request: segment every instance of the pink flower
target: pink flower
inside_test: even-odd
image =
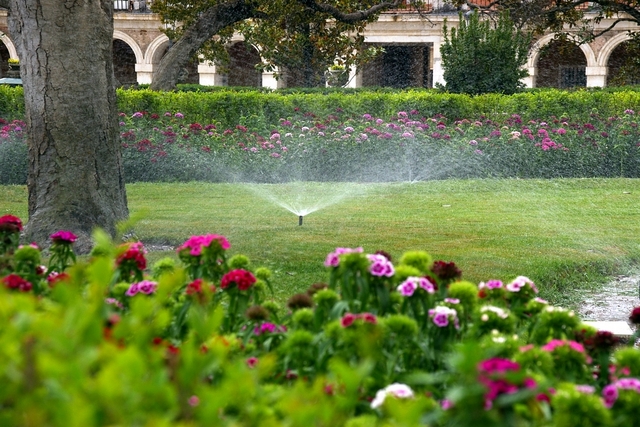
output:
[[[369,272],[374,276],[381,277],[391,277],[395,272],[393,265],[384,255],[378,254],[371,254],[366,257],[372,262],[369,268]]]
[[[207,234],[209,235],[194,236],[190,237],[184,244],[177,248],[177,252],[179,253],[186,249],[190,250],[190,255],[195,256],[200,256],[202,252],[203,248],[208,247],[215,241],[220,245],[223,250],[226,250],[230,248],[230,245],[228,241],[224,236],[213,234]]]
[[[133,285],[132,283],[125,293],[125,295],[131,297],[136,295],[139,291],[139,287],[137,283],[134,283]]]
[[[351,313],[346,313],[341,319],[340,323],[343,328],[346,328],[352,325],[357,318],[357,316]]]
[[[412,296],[417,288],[416,278],[410,277],[399,285],[396,290],[401,293],[404,296],[408,297]]]
[[[408,386],[404,384],[397,383],[393,383],[385,388],[378,391],[375,397],[371,403],[371,408],[375,409],[382,406],[388,395],[400,399],[414,398],[414,394],[413,390]]]
[[[249,357],[246,361],[247,366],[251,369],[255,368],[257,366],[258,362],[258,358],[254,357]]]
[[[15,233],[22,231],[23,227],[21,220],[17,217],[12,215],[5,215],[0,218],[0,232],[4,232]]]
[[[138,292],[149,295],[155,291],[157,287],[157,283],[152,281],[144,280],[142,281],[137,283],[138,287]]]
[[[52,238],[53,243],[60,244],[69,244],[73,243],[77,240],[77,236],[73,233],[70,231],[59,231],[50,235],[51,240]]]
[[[188,402],[189,405],[193,407],[197,406],[200,404],[200,400],[197,395],[192,395],[194,396],[189,397]]]
[[[339,247],[333,252],[328,254],[325,260],[324,265],[328,267],[337,267],[340,262],[340,255],[344,254],[353,253],[362,253],[364,248],[360,247],[354,249],[350,248],[343,248]]]
[[[436,308],[430,309],[428,313],[434,324],[439,327],[447,327],[451,322],[456,328],[459,328],[459,322],[457,316],[457,312],[455,309],[445,306],[436,306]]]

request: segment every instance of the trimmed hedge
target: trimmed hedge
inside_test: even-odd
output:
[[[554,116],[586,121],[591,113],[597,113],[601,116],[617,116],[625,109],[640,110],[640,88],[574,90],[534,89],[513,95],[490,94],[477,96],[447,93],[430,89],[416,89],[400,91],[383,88],[341,89],[324,88],[269,91],[259,88],[207,88],[191,85],[174,92],[157,92],[146,89],[121,89],[117,90],[119,110],[125,112],[146,111],[151,113],[180,112],[195,122],[218,123],[224,127],[232,128],[238,124],[277,123],[279,119],[291,116],[295,109],[323,117],[340,110],[347,114],[359,115],[367,113],[380,117],[392,116],[399,111],[418,110],[421,115],[428,117],[440,114],[452,119],[475,117],[482,115],[496,118],[506,113],[517,113],[526,120]],[[22,88],[12,88],[3,85],[0,89],[0,115],[11,118],[18,118],[24,116],[24,104]]]

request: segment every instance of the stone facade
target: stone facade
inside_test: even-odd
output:
[[[458,14],[439,0],[434,0],[432,13],[422,17],[417,14],[401,11],[384,13],[378,20],[367,27],[365,34],[365,43],[384,48],[384,53],[376,60],[359,70],[351,70],[346,87],[377,86],[408,87],[430,87],[444,83],[440,52],[444,19],[450,28],[458,25]],[[554,40],[554,34],[548,34],[538,39],[533,45],[526,66],[530,75],[522,81],[528,87],[570,87],[575,86],[598,87],[607,86],[610,75],[616,77],[613,81],[623,81],[620,70],[630,52],[626,48],[630,31],[637,31],[636,23],[621,23],[616,29],[590,43],[577,46],[565,46]],[[118,82],[123,86],[134,86],[138,84],[148,84],[152,81],[154,69],[170,45],[170,41],[162,32],[158,16],[150,12],[147,0],[126,1],[116,0],[114,16],[114,68]],[[234,38],[230,47],[231,63],[224,68],[208,63],[194,63],[185,68],[181,81],[206,85],[255,86],[281,88],[293,79],[282,78],[276,79],[273,73],[259,73],[254,66],[261,60],[257,48],[246,45],[239,36]],[[0,78],[8,74],[8,58],[17,58],[15,48],[7,31],[6,10],[0,12]],[[613,19],[601,21],[599,27],[606,28]]]

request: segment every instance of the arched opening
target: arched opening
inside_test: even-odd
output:
[[[1,42],[0,43],[0,78],[8,77],[7,76],[9,70],[8,59],[10,58],[10,54],[5,44]]]
[[[385,51],[364,66],[362,72],[362,86],[378,86],[398,88],[417,87],[432,87],[433,72],[431,58],[431,45],[424,43],[418,44],[408,44],[380,45]]]
[[[550,87],[561,88],[586,87],[586,71],[587,61],[585,56],[580,47],[575,44],[568,41],[560,40],[554,40],[542,48],[540,54],[537,65],[538,72],[536,82],[536,87]]]
[[[229,54],[230,60],[228,68],[228,86],[243,86],[260,87],[262,84],[262,74],[254,67],[261,62],[261,58],[257,50],[252,46],[244,42],[237,42],[226,48]]]
[[[118,39],[113,39],[113,55],[114,73],[117,87],[131,87],[137,85],[137,78],[135,69],[136,59],[134,52],[126,42]]]
[[[608,62],[608,74],[607,85],[611,86],[640,85],[640,40],[632,40],[634,39],[620,43],[611,53]]]

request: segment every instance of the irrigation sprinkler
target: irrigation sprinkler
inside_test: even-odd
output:
[[[303,217],[304,219],[303,215],[300,215],[299,218],[299,226],[302,226],[303,222]]]

